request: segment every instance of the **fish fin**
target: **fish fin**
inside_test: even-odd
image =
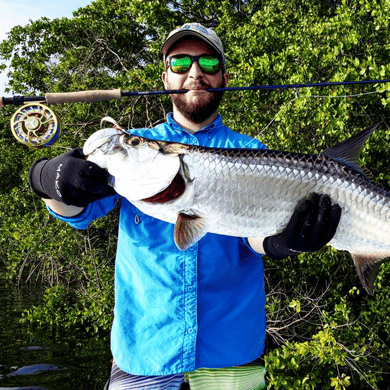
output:
[[[198,241],[207,233],[206,226],[206,221],[204,218],[194,215],[188,215],[183,213],[179,213],[177,219],[175,226],[174,233],[174,239],[175,243],[180,250],[184,250],[186,249]]]
[[[379,270],[380,265],[383,261],[383,257],[372,256],[366,255],[356,254],[352,254],[352,257],[360,280],[363,286],[368,293],[372,296],[374,282]]]
[[[371,135],[380,125],[380,122],[360,132],[348,139],[328,149],[320,154],[330,157],[338,162],[351,168],[360,173],[365,174],[359,165],[359,159],[361,150],[365,142]]]

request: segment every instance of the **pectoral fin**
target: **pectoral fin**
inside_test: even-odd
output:
[[[181,213],[178,216],[175,226],[174,233],[174,239],[175,243],[180,250],[184,250],[186,249],[198,241],[207,233],[206,226],[206,220],[198,216],[194,216]]]
[[[373,293],[373,288],[374,282],[379,270],[380,265],[383,261],[383,257],[379,257],[367,255],[356,254],[352,254],[352,257],[360,280],[363,286],[368,293],[371,294]]]

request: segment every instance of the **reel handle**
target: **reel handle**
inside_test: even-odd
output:
[[[63,103],[86,102],[94,102],[114,99],[119,100],[122,96],[120,89],[113,90],[96,90],[76,92],[54,93],[47,93],[45,96],[45,100],[47,104],[59,104]]]

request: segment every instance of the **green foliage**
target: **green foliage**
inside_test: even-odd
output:
[[[112,310],[113,294],[113,283],[112,276],[109,272],[105,277],[100,276],[99,283],[104,283],[104,288],[97,288],[94,285],[87,283],[84,289],[70,289],[63,286],[59,285],[46,289],[43,299],[42,306],[32,308],[25,311],[23,321],[43,327],[56,327],[60,324],[61,328],[67,330],[81,327],[87,331],[97,332],[100,330],[109,330],[111,326],[113,318]]]
[[[343,373],[338,372],[340,368],[346,365],[347,354],[337,342],[331,329],[327,328],[314,335],[310,341],[300,343],[294,342],[288,342],[280,348],[267,354],[265,357],[266,366],[269,373],[268,385],[276,389],[296,389],[296,390],[321,388],[322,389],[333,389],[342,390],[350,385],[350,378]]]
[[[125,91],[162,89],[160,44],[172,29],[188,21],[200,22],[215,29],[224,42],[232,86],[270,85],[375,79],[390,79],[390,31],[390,0],[375,1],[243,0],[151,0],[97,0],[77,11],[71,19],[39,20],[11,30],[6,41],[0,42],[0,63],[9,60],[9,91],[22,94],[119,88]],[[0,262],[3,272],[19,281],[40,281],[48,286],[42,306],[29,310],[23,320],[38,324],[69,328],[79,326],[94,330],[109,328],[112,316],[113,294],[113,265],[115,253],[117,214],[96,222],[85,231],[76,231],[50,217],[42,203],[28,188],[28,170],[34,160],[43,156],[51,157],[83,143],[98,127],[102,116],[110,115],[127,128],[151,126],[163,120],[171,105],[168,97],[140,97],[90,104],[65,104],[54,108],[64,123],[64,135],[54,148],[28,151],[14,141],[8,129],[12,108],[0,110],[0,150],[1,204],[0,248],[4,252]],[[381,267],[373,296],[367,296],[361,287],[349,255],[325,248],[319,253],[277,262],[265,259],[267,296],[268,332],[265,355],[270,388],[309,389],[388,388],[390,361],[388,347],[390,340],[388,263]],[[361,162],[377,182],[388,187],[390,182],[387,146],[390,140],[389,125],[387,121],[390,98],[389,83],[300,89],[226,93],[220,109],[226,126],[258,138],[272,148],[302,152],[319,152],[380,120],[385,125],[373,135],[363,150]]]
[[[280,388],[285,380],[294,384],[298,379],[302,381],[306,377],[306,388],[329,388],[332,378],[341,378],[344,373],[356,389],[374,388],[383,389],[387,388],[388,344],[387,322],[385,318],[388,312],[384,297],[389,295],[389,290],[381,284],[384,275],[388,274],[388,263],[382,267],[373,297],[367,296],[360,284],[348,254],[340,254],[333,250],[325,249],[319,253],[283,260],[279,266],[269,259],[265,259],[268,292],[267,301],[268,342],[265,357],[267,370],[275,388]],[[303,357],[300,347],[317,339],[313,336],[323,331],[328,332],[338,347],[328,354],[329,361],[318,360],[318,354],[312,349],[305,349]],[[292,358],[299,362],[299,370],[286,369],[281,377],[275,358],[280,355],[283,359]],[[342,363],[335,358],[339,356],[337,350],[345,357]],[[331,371],[333,375],[326,375]]]

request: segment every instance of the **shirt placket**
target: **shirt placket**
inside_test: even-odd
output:
[[[198,328],[197,323],[197,272],[198,250],[198,244],[195,244],[185,251],[184,285],[185,292],[184,296],[185,310],[185,328],[183,352],[183,362],[185,371],[192,371],[195,369],[196,357],[196,340]]]

